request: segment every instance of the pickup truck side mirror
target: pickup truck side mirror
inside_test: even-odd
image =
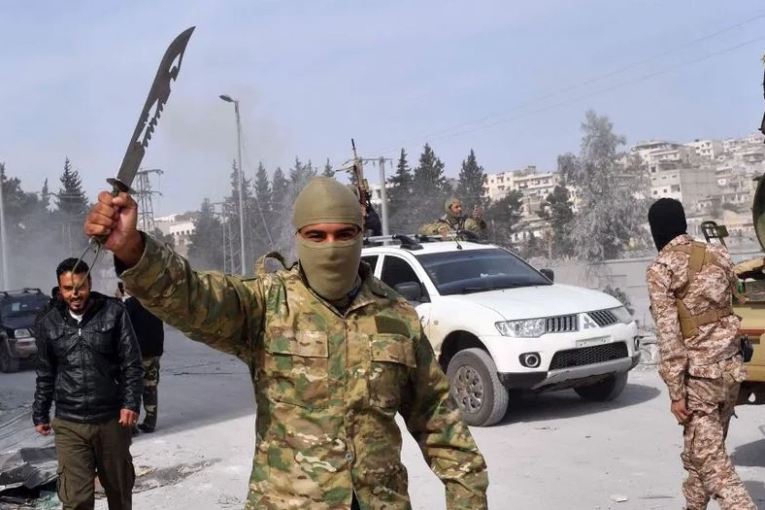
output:
[[[394,286],[394,290],[400,294],[408,301],[413,301],[418,302],[422,301],[422,290],[419,282],[402,282]]]
[[[552,282],[554,282],[555,277],[553,269],[549,269],[545,268],[546,269],[541,269],[540,272],[542,274]]]

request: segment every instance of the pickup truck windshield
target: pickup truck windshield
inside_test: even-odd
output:
[[[469,250],[440,253],[422,254],[417,257],[441,295],[463,294],[520,287],[552,284],[549,280],[535,270],[520,258],[505,250],[497,248]]]

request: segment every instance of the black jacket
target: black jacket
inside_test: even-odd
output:
[[[51,403],[56,402],[56,416],[68,420],[86,423],[102,422],[118,417],[121,408],[138,412],[141,400],[143,371],[138,343],[125,307],[120,300],[92,292],[89,298],[88,305],[80,325],[71,317],[63,300],[57,303],[37,323],[38,338],[37,373],[33,418],[35,424],[48,423]]]
[[[142,305],[135,297],[130,297],[124,302],[132,324],[136,334],[141,351],[142,357],[154,357],[163,355],[164,331],[163,322]]]

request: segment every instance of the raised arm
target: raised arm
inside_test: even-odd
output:
[[[122,193],[115,197],[103,191],[99,196],[99,202],[90,210],[85,225],[85,233],[90,236],[101,236],[105,248],[114,252],[116,267],[128,291],[156,316],[179,329],[192,339],[205,343],[217,349],[242,357],[249,352],[261,326],[263,295],[262,284],[257,280],[248,281],[214,272],[198,272],[193,270],[186,259],[136,229],[137,206],[129,195]]]

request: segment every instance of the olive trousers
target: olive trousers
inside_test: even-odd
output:
[[[63,510],[93,510],[95,502],[95,479],[97,475],[107,497],[109,510],[130,510],[132,506],[132,491],[135,477],[132,459],[129,449],[131,442],[131,430],[120,425],[116,419],[101,423],[79,423],[56,418],[52,421],[58,462],[58,495],[63,505]]]

